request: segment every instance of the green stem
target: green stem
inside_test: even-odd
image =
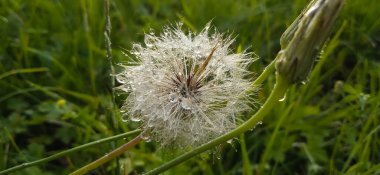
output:
[[[247,121],[241,125],[237,128],[228,133],[217,138],[203,145],[172,160],[146,173],[146,175],[158,174],[191,158],[196,155],[208,150],[241,134],[255,127],[258,122],[262,121],[263,117],[269,113],[278,102],[282,98],[283,98],[290,84],[286,78],[285,80],[282,76],[276,75],[277,80],[273,90],[267,100],[261,108]]]
[[[34,166],[50,161],[69,154],[77,151],[82,150],[89,147],[95,146],[100,144],[109,142],[123,138],[136,134],[142,131],[138,129],[139,130],[136,130],[125,133],[110,137],[99,140],[89,143],[76,147],[63,151],[45,158],[37,160],[32,162],[20,164],[20,165],[4,170],[0,172],[0,175],[6,174],[11,172],[29,167]]]
[[[266,66],[262,73],[258,76],[252,84],[251,86],[256,87],[254,86],[258,86],[263,83],[263,82],[275,69],[275,64],[279,57],[278,56],[267,66]]]
[[[252,175],[252,171],[251,164],[249,158],[248,152],[246,147],[245,136],[243,132],[240,136],[239,142],[240,140],[241,149],[243,160],[243,170],[242,168],[243,173],[241,174],[246,175]]]
[[[137,136],[129,142],[125,144],[106,155],[93,162],[92,162],[70,174],[71,175],[81,175],[86,173],[92,170],[109,161],[120,155],[142,141],[141,135],[139,135]]]

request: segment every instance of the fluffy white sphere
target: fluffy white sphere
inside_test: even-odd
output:
[[[254,59],[248,53],[231,53],[230,46],[234,40],[217,32],[209,34],[209,24],[198,34],[190,32],[186,35],[181,29],[181,24],[173,28],[167,27],[159,37],[152,34],[145,34],[145,46],[134,44],[131,53],[134,56],[128,64],[124,65],[125,70],[116,76],[117,80],[123,85],[118,88],[129,93],[121,112],[129,116],[132,121],[142,121],[143,134],[165,146],[175,144],[185,148],[202,144],[235,128],[236,124],[236,116],[242,112],[250,109],[247,91],[251,86],[249,79],[249,72],[245,69]]]

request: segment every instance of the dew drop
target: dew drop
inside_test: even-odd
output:
[[[123,114],[121,118],[121,119],[123,122],[127,122],[129,119],[129,115],[127,114]]]
[[[174,103],[175,103],[179,100],[175,97],[175,94],[170,94],[169,98],[169,102]]]
[[[258,123],[253,127],[251,131],[254,131],[252,130],[256,128],[256,126],[261,125],[264,123],[262,121],[258,121],[260,122],[256,122]]]
[[[147,47],[149,48],[153,47],[153,42],[154,42],[152,38],[153,37],[147,37],[149,36],[145,37],[144,41]]]
[[[125,113],[127,111],[127,107],[126,106],[122,106],[120,109],[121,114],[122,113]]]
[[[133,50],[132,54],[137,55],[141,54],[140,53],[139,51],[143,49],[141,45],[137,44],[133,44],[133,47],[132,45],[134,52]]]
[[[286,98],[286,95],[284,95],[279,101],[279,102],[283,102]]]
[[[122,83],[120,84],[125,84],[126,82],[125,78],[121,78],[117,76],[116,77],[117,82]]]
[[[131,116],[130,119],[132,121],[137,122],[141,121],[141,118],[138,116]]]
[[[124,86],[120,87],[120,91],[121,90],[125,92],[131,92],[132,88],[129,86]]]
[[[147,138],[143,140],[146,142],[151,142],[152,141],[150,137]]]
[[[170,101],[172,103],[176,103],[177,101],[178,100],[174,98],[170,98],[169,102]]]
[[[146,142],[150,142],[151,141],[151,137],[146,133],[145,132],[141,134],[141,138]]]
[[[232,145],[233,143],[233,139],[231,139],[227,141],[227,143]]]

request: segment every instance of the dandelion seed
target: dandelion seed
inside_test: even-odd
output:
[[[209,34],[210,24],[206,24],[205,29],[198,34],[190,32],[186,35],[181,29],[181,25],[174,27],[166,27],[160,37],[150,33],[145,36],[145,47],[139,44],[134,44],[131,53],[136,59],[125,66],[125,70],[116,76],[117,80],[122,84],[119,89],[129,94],[122,108],[121,112],[130,116],[130,120],[141,122],[144,136],[161,143],[162,146],[173,145],[178,145],[183,148],[200,145],[235,128],[237,124],[236,117],[243,112],[250,109],[247,91],[251,86],[249,80],[245,78],[250,73],[245,69],[253,60],[249,53],[231,53],[230,46],[234,40],[215,31],[213,34]]]

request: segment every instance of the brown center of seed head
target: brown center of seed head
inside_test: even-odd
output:
[[[203,87],[202,86],[201,82],[205,77],[201,75],[203,74],[213,55],[217,47],[217,45],[215,45],[211,52],[202,64],[199,66],[198,70],[194,71],[193,66],[187,65],[183,65],[186,66],[191,67],[190,73],[187,74],[187,77],[185,74],[181,73],[177,73],[173,79],[172,77],[172,80],[179,92],[184,98],[193,97],[194,97],[194,95],[198,93],[199,88]]]

